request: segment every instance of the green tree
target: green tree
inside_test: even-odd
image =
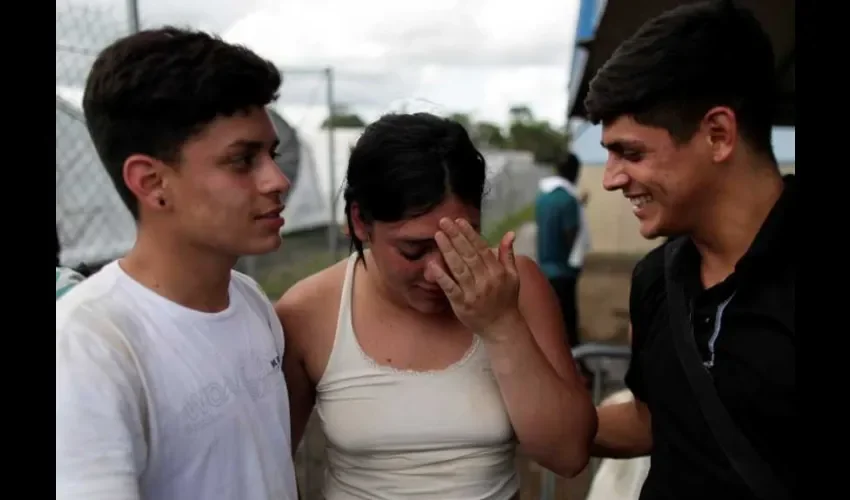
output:
[[[512,123],[520,122],[521,123],[525,123],[533,121],[534,119],[533,113],[527,105],[515,105],[510,107],[509,112],[510,117]]]
[[[509,107],[509,123],[507,130],[495,123],[484,121],[476,121],[469,114],[457,112],[449,115],[449,118],[461,123],[466,129],[477,146],[496,149],[512,149],[532,152],[536,162],[550,165],[560,160],[568,149],[570,137],[566,131],[552,126],[549,122],[537,119],[527,105],[520,104]]]
[[[536,162],[544,164],[553,164],[560,160],[567,151],[569,146],[569,134],[564,130],[557,129],[545,120],[538,120],[527,106],[523,105],[511,106],[509,112],[511,119],[509,130],[508,142],[512,149],[523,150],[532,152]]]
[[[346,104],[339,104],[334,107],[333,113],[322,122],[321,127],[326,130],[331,123],[334,128],[362,128],[367,126],[360,116],[350,110]]]
[[[448,118],[461,124],[467,131],[471,135],[473,135],[474,130],[474,124],[469,114],[463,113],[453,113],[448,116]]]
[[[504,134],[501,127],[497,124],[489,122],[478,122],[476,125],[476,134],[479,145],[486,146],[497,149],[507,149],[510,145],[510,141]]]

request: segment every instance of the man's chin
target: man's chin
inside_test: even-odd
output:
[[[240,255],[247,256],[263,255],[278,250],[282,244],[282,238],[278,235],[270,235],[270,236],[252,241],[241,250]]]
[[[653,240],[660,237],[666,237],[670,235],[671,231],[666,231],[664,227],[655,220],[640,220],[639,232],[644,239]]]
[[[647,232],[641,231],[641,236],[648,240],[654,240],[660,238],[666,238],[668,239],[677,237],[683,234],[675,231],[663,230],[655,230]]]

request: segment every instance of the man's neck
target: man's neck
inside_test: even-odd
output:
[[[206,312],[220,312],[229,306],[229,286],[232,268],[236,263],[236,258],[219,255],[160,234],[152,234],[140,228],[134,248],[118,263],[125,272],[143,285],[164,297],[188,308]]]
[[[700,227],[690,235],[700,254],[702,262],[703,276],[715,274],[731,274],[739,260],[745,255],[772,209],[780,197],[784,188],[784,182],[778,170],[766,166],[744,169],[742,174],[729,179],[724,185],[719,187],[712,203],[706,210]]]

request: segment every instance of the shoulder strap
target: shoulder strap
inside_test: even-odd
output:
[[[672,277],[672,263],[685,240],[681,238],[667,244],[665,251],[665,273],[666,291],[673,341],[679,360],[697,400],[700,409],[715,438],[734,469],[757,497],[762,500],[791,500],[790,492],[780,481],[768,464],[760,457],[747,438],[734,422],[719,397],[710,374],[703,365],[694,337],[691,308],[685,301],[685,291],[681,283]]]

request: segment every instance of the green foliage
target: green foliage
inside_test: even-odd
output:
[[[321,129],[326,129],[332,124],[334,128],[362,128],[366,126],[366,124],[359,115],[350,111],[347,105],[339,104],[334,109],[333,114],[324,120],[321,125]]]
[[[537,163],[552,165],[562,158],[566,153],[569,147],[570,137],[566,131],[554,127],[548,122],[544,120],[537,120],[530,109],[523,105],[511,106],[509,111],[510,123],[506,129],[494,123],[485,121],[474,121],[469,114],[455,113],[449,117],[464,125],[473,140],[478,146],[496,149],[512,149],[532,152]]]
[[[290,265],[279,267],[274,269],[258,281],[272,301],[276,301],[280,296],[296,283],[334,264],[339,259],[334,259],[328,251],[324,251],[314,253],[308,258],[303,259],[296,265]]]

